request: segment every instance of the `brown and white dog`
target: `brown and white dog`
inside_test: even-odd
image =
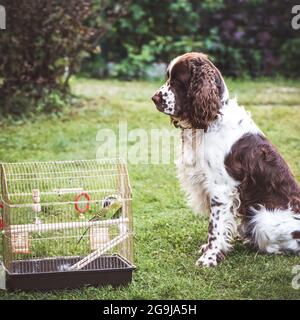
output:
[[[300,253],[300,189],[286,162],[253,121],[244,108],[238,105],[236,99],[229,99],[228,90],[220,72],[204,54],[191,52],[178,57],[171,62],[167,71],[167,82],[151,97],[158,110],[170,116],[174,125],[182,129],[183,151],[178,166],[179,179],[188,196],[189,204],[197,213],[210,212],[207,244],[203,245],[200,250],[201,255],[196,264],[206,266],[216,266],[232,247],[232,242],[238,231],[241,237],[249,242],[261,252],[274,253]],[[196,148],[194,141],[201,141],[203,148]],[[241,220],[238,228],[236,218]],[[195,139],[198,135],[202,135],[200,140]]]

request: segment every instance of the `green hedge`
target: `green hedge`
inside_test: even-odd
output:
[[[1,4],[5,7],[7,18],[7,29],[0,31],[0,77],[3,81],[0,85],[0,116],[12,115],[16,117],[44,112],[60,113],[66,103],[70,104],[73,100],[69,88],[69,78],[79,70],[82,57],[88,51],[95,51],[94,44],[110,27],[112,22],[126,11],[129,0],[2,0]]]
[[[297,77],[300,69],[300,61],[299,57],[300,47],[299,33],[292,29],[291,25],[293,1],[283,0],[207,0],[203,1],[187,0],[132,0],[128,14],[120,19],[101,42],[102,55],[95,55],[85,60],[82,66],[83,71],[93,76],[110,76],[126,78],[136,78],[145,77],[154,62],[161,62],[166,63],[177,55],[191,50],[207,52],[224,73],[229,76],[269,76],[280,74],[286,76]]]

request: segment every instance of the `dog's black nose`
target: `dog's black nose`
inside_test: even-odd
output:
[[[161,103],[161,99],[160,95],[156,94],[154,95],[153,95],[152,99],[155,104],[157,105]]]

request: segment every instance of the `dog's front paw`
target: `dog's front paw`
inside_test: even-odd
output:
[[[225,258],[224,253],[223,255],[222,251],[217,251],[209,249],[207,249],[204,253],[196,262],[196,266],[210,267],[214,267],[218,265],[217,264]]]
[[[202,245],[201,246],[198,252],[200,254],[204,254],[207,250],[211,248],[212,245],[210,243],[206,243]]]

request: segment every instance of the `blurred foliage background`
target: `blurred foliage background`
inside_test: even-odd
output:
[[[300,38],[296,31],[291,28],[291,15],[292,1],[286,0],[206,0],[202,1],[192,0],[132,0],[128,10],[128,14],[118,19],[110,30],[101,41],[102,54],[93,56],[84,61],[83,69],[88,74],[95,76],[111,76],[129,79],[140,77],[144,78],[159,77],[162,66],[158,63],[167,63],[177,55],[189,51],[203,51],[209,54],[225,75],[235,77],[248,76],[252,77],[282,75],[290,77],[298,77],[300,68]]]
[[[0,31],[0,77],[2,83],[0,89],[0,114],[17,117],[42,112],[60,112],[66,104],[74,103],[69,86],[69,78],[77,73],[88,77],[105,78],[109,77],[128,80],[137,79],[162,79],[168,62],[176,56],[188,51],[201,51],[207,53],[225,76],[252,78],[270,76],[298,77],[300,68],[300,34],[291,27],[293,0],[271,0],[143,0],[2,0],[1,4],[6,8],[7,18],[7,29]]]
[[[6,12],[6,30],[0,32],[0,77],[4,78],[0,90],[0,110],[3,115],[12,115],[16,117],[23,115],[34,115],[41,112],[60,112],[66,104],[74,103],[70,92],[69,81],[71,76],[79,72],[82,59],[87,52],[99,52],[98,41],[112,25],[116,19],[127,13],[128,0],[1,0]]]

